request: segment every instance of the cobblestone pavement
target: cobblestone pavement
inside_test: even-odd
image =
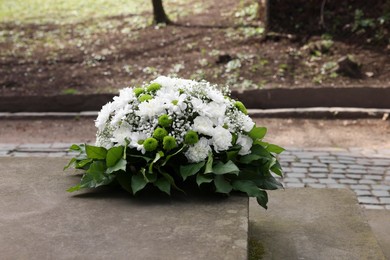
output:
[[[352,189],[356,194],[360,204],[367,209],[386,209],[390,210],[390,150],[377,150],[354,148],[345,149],[331,148],[288,148],[279,158],[285,172],[285,176],[282,180],[286,188],[310,187],[315,188],[345,188]],[[5,157],[69,157],[73,155],[68,152],[69,143],[54,143],[50,144],[0,144],[0,156]]]

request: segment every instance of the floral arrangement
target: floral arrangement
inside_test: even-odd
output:
[[[232,191],[243,192],[252,197],[256,197],[258,202],[262,207],[267,208],[268,197],[266,191],[283,187],[271,173],[282,176],[282,169],[274,154],[282,153],[283,148],[261,141],[268,130],[264,127],[257,127],[253,121],[247,114],[247,110],[242,103],[231,98],[228,88],[221,90],[205,81],[199,82],[188,80],[161,76],[150,83],[141,87],[124,89],[110,102],[103,106],[95,122],[97,129],[97,137],[95,146],[85,144],[73,145],[69,149],[80,153],[64,168],[73,167],[84,170],[80,183],[67,191],[71,192],[86,188],[93,188],[115,182],[134,195],[147,186],[153,186],[170,195],[171,188],[183,191],[178,183],[193,182],[200,186],[208,186],[217,193],[228,194]]]

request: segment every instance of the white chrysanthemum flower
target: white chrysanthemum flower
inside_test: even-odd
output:
[[[189,147],[189,149],[185,152],[185,156],[186,156],[189,162],[194,162],[192,163],[200,162],[204,160],[208,157],[209,152],[211,152],[211,148],[209,144],[209,140],[203,137],[199,139],[199,141],[197,143]]]
[[[122,108],[117,110],[111,120],[111,125],[114,126],[118,125],[122,120],[126,118],[127,114],[131,113],[132,111],[132,106],[128,104]]]
[[[146,101],[140,103],[138,107],[139,110],[135,112],[137,116],[148,118],[152,118],[160,115],[164,113],[164,104],[161,99],[157,99],[156,98]]]
[[[125,145],[126,143],[126,138],[128,138],[130,133],[131,133],[131,126],[125,122],[123,122],[120,127],[113,131],[112,138],[109,140],[112,140],[110,141],[119,145]]]
[[[208,96],[215,102],[220,103],[224,103],[225,101],[226,100],[221,92],[213,89],[212,89],[208,91]]]
[[[245,155],[250,153],[251,152],[250,150],[252,146],[253,142],[252,138],[248,137],[249,136],[238,134],[237,144],[241,146],[241,148],[239,152],[239,155]]]
[[[99,113],[97,118],[95,121],[95,125],[100,131],[103,130],[103,129],[107,122],[110,116],[113,111],[113,107],[111,102],[110,102],[105,105],[104,105]]]
[[[221,126],[217,126],[214,130],[214,132],[212,138],[212,144],[216,152],[227,150],[231,145],[232,141],[232,136],[230,132],[226,129]]]
[[[193,130],[201,134],[206,134],[204,135],[212,136],[214,132],[213,122],[210,119],[210,118],[202,116],[199,116],[195,118],[193,124]]]
[[[148,138],[148,135],[142,132],[132,132],[128,134],[129,142],[130,140],[129,147],[131,148],[135,148],[139,151],[141,151],[144,155],[146,151],[143,145],[144,144],[140,144],[140,141],[143,141]]]
[[[114,104],[112,106],[113,110],[117,110],[121,109],[127,105],[130,102],[136,99],[132,88],[125,88],[121,90],[119,96],[116,96],[112,99],[115,101],[111,102]]]
[[[159,76],[158,78],[151,82],[153,83],[157,83],[163,86],[164,87],[171,88],[175,88],[187,86],[192,86],[196,84],[197,84],[197,82],[190,80],[183,79],[177,78],[172,78],[164,76]]]

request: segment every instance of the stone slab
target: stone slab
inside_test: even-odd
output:
[[[364,216],[353,192],[349,190],[339,189],[315,189],[303,188],[301,189],[289,189],[269,192],[270,201],[268,211],[263,210],[255,206],[256,201],[250,200],[250,244],[255,246],[260,255],[252,259],[314,259],[318,260],[339,259],[385,259],[382,251]]]
[[[364,212],[369,224],[373,231],[385,255],[386,259],[390,259],[390,210],[365,210]]]
[[[248,212],[248,197],[232,196],[228,198],[184,195],[171,198],[164,196],[135,198],[124,192],[106,188],[99,191],[70,194],[64,190],[77,183],[79,178],[61,170],[68,160],[61,158],[0,158],[0,252],[2,259],[233,259],[247,259]]]

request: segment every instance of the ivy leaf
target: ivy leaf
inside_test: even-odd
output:
[[[125,159],[121,158],[120,158],[114,166],[107,168],[106,173],[109,174],[113,173],[114,172],[122,170],[122,171],[126,171],[127,161]]]
[[[213,167],[212,172],[217,175],[229,174],[228,173],[239,175],[237,174],[241,171],[240,170],[232,161],[228,161],[228,162],[224,164],[220,162]]]
[[[75,165],[76,162],[76,158],[72,158],[69,162],[63,169],[64,170],[66,170],[67,169],[73,165]]]
[[[204,183],[208,183],[212,182],[213,178],[212,180],[212,177],[206,176],[208,175],[198,174],[196,178],[197,185],[199,186]]]
[[[105,159],[107,154],[107,150],[105,148],[101,147],[94,146],[88,145],[86,145],[86,153],[88,157],[88,158],[97,159]]]
[[[256,126],[248,133],[249,137],[250,137],[254,140],[265,138],[263,137],[265,136],[267,132],[267,128],[263,127],[256,127]]]
[[[267,193],[259,188],[253,181],[247,180],[236,180],[232,182],[233,189],[238,191],[245,192],[248,196],[252,197],[256,197],[257,199],[258,204],[266,209],[267,209],[267,205],[268,199]]]
[[[131,193],[133,193],[131,185],[131,174],[130,174],[126,172],[118,172],[120,173],[116,174],[116,178],[121,187],[125,190]]]
[[[170,194],[170,190],[171,186],[170,181],[165,178],[161,178],[157,180],[154,184],[156,186],[162,191],[168,194],[169,196]]]
[[[149,165],[149,171],[147,172],[152,173],[153,173],[153,167],[154,163],[155,163],[159,160],[164,156],[164,153],[162,151],[158,151],[160,152],[157,152],[154,159]]]
[[[76,167],[77,169],[81,169],[89,163],[90,163],[94,160],[92,159],[86,159],[76,162]]]
[[[256,196],[257,203],[261,206],[266,209],[268,208],[267,206],[268,200],[268,196],[266,192],[266,191],[261,190],[257,197]]]
[[[202,162],[185,165],[181,165],[180,168],[180,174],[182,177],[184,181],[185,181],[187,177],[194,175],[199,172],[201,168],[205,165],[205,162],[203,160]]]
[[[277,145],[273,144],[270,144],[265,148],[270,152],[278,154],[282,153],[285,149]]]
[[[106,157],[106,163],[107,167],[112,167],[117,164],[118,161],[122,158],[124,150],[124,147],[122,146],[118,146],[116,147],[112,147],[112,148],[108,150]]]
[[[134,195],[140,190],[141,190],[146,186],[147,182],[143,176],[142,174],[135,174],[137,175],[133,175],[131,179],[131,188]]]
[[[212,173],[213,171],[212,167],[213,163],[213,154],[210,152],[208,156],[208,159],[206,165],[204,174],[205,172],[205,174],[209,173]]]
[[[232,188],[231,184],[227,181],[225,179],[222,175],[216,175],[214,179],[214,183],[216,188],[216,192],[228,194],[231,192]]]

